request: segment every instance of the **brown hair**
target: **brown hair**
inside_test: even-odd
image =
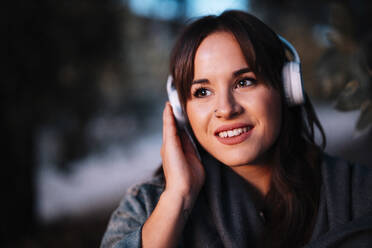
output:
[[[184,110],[190,95],[190,89],[194,74],[194,58],[197,49],[205,37],[216,32],[223,31],[232,33],[239,44],[247,62],[256,75],[263,78],[265,83],[277,90],[281,94],[282,106],[282,124],[279,137],[275,145],[279,146],[280,156],[280,166],[273,168],[271,187],[265,199],[268,207],[268,223],[263,246],[274,247],[300,247],[308,241],[312,232],[312,228],[316,214],[319,199],[320,181],[319,167],[321,150],[314,140],[314,127],[318,128],[322,137],[322,147],[324,148],[326,140],[322,127],[307,96],[305,104],[301,106],[290,107],[286,104],[282,81],[282,67],[287,60],[284,47],[275,32],[254,16],[240,11],[227,11],[218,16],[206,16],[188,25],[178,39],[171,53],[170,70]]]

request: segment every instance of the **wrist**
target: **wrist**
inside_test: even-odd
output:
[[[191,210],[198,195],[198,192],[194,193],[190,191],[182,191],[166,188],[160,197],[166,199],[167,202],[172,202],[172,204],[180,206],[182,211],[191,211]]]

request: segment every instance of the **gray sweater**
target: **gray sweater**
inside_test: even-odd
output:
[[[322,184],[321,189],[319,210],[316,222],[310,242],[305,246],[306,248],[319,247],[372,247],[372,169],[364,166],[352,164],[340,159],[324,155],[323,163],[321,169]],[[141,232],[143,224],[150,215],[155,207],[164,188],[164,181],[159,175],[145,182],[130,188],[117,209],[113,212],[101,244],[101,248],[137,247],[141,247]],[[224,247],[220,241],[222,239],[213,224],[202,230],[201,237],[209,237],[204,240],[200,240],[200,247]],[[248,210],[248,215],[250,219],[254,219],[253,224],[254,229],[261,230],[264,223],[260,223],[258,215],[253,208]],[[185,247],[185,241],[181,238],[179,247]]]

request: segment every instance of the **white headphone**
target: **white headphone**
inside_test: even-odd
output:
[[[292,45],[292,44],[282,37],[283,36],[278,35],[278,37],[282,42],[289,52],[292,53],[294,60],[285,63],[282,69],[282,74],[284,91],[287,103],[290,106],[302,105],[305,101],[301,68],[300,58],[296,50]]]
[[[183,112],[179,98],[178,94],[173,82],[173,78],[172,75],[169,75],[167,81],[167,92],[170,104],[171,104],[173,112],[174,115],[176,120],[179,127],[185,127],[187,123],[187,121],[183,113]]]
[[[304,95],[303,84],[301,72],[301,68],[300,59],[296,49],[292,46],[293,45],[281,36],[279,34],[278,37],[287,49],[293,56],[293,61],[286,62],[282,68],[282,72],[283,84],[286,101],[289,106],[295,106],[303,104],[305,100]],[[167,82],[167,89],[168,97],[178,124],[181,127],[185,127],[187,122],[182,110],[177,91],[173,83],[173,77],[169,74]]]

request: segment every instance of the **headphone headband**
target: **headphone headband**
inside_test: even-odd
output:
[[[294,58],[294,62],[300,63],[300,58],[296,50],[290,42],[285,39],[285,38],[280,35],[277,35],[278,37],[285,46],[290,53],[291,51],[291,55],[292,54]]]

